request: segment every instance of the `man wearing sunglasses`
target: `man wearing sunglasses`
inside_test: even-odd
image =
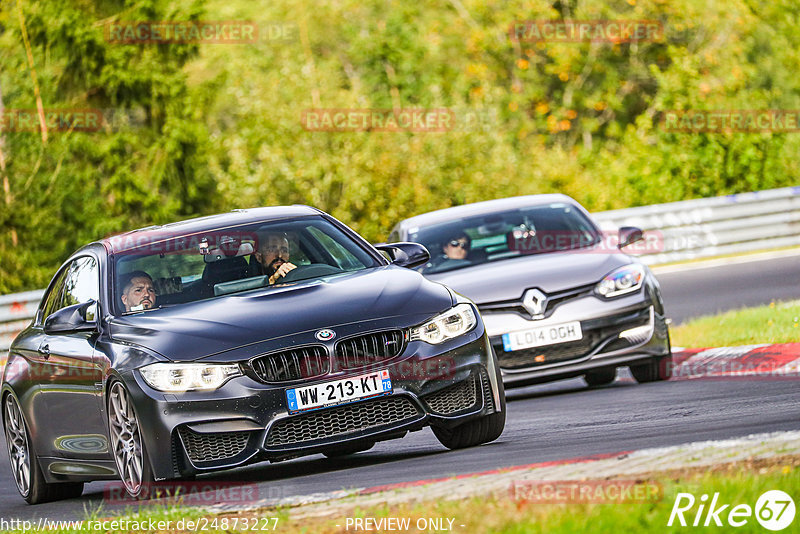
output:
[[[466,260],[471,246],[471,240],[465,233],[460,233],[453,236],[444,243],[443,250],[444,254],[448,259],[457,260]]]
[[[459,232],[452,235],[444,241],[442,248],[442,254],[433,257],[420,271],[432,273],[463,267],[472,264],[467,258],[471,247],[471,240],[464,232]]]

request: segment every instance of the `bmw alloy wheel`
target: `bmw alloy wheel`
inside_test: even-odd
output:
[[[30,491],[31,469],[30,449],[24,420],[19,406],[16,400],[12,395],[7,395],[5,405],[5,435],[14,478],[20,493],[23,497],[27,497]]]
[[[141,491],[144,475],[144,455],[139,424],[130,397],[121,382],[115,382],[110,389],[109,400],[109,425],[111,433],[111,444],[116,465],[121,479],[128,493],[133,496],[137,496]]]

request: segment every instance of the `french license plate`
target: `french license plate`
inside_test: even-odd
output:
[[[535,328],[508,333],[502,335],[504,350],[507,352],[528,348],[581,340],[582,336],[581,326],[579,321],[571,322]]]
[[[286,391],[287,400],[290,413],[343,404],[366,398],[392,393],[392,385],[388,370],[381,371],[344,379],[322,383],[310,386],[288,389]]]

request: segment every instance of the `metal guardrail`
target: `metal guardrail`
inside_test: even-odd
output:
[[[17,334],[29,324],[37,309],[44,290],[36,290],[21,293],[6,295],[0,295],[0,370],[3,366],[8,348]]]
[[[660,233],[659,250],[639,255],[640,260],[650,265],[675,261],[774,248],[800,245],[800,186],[778,189],[601,212],[593,214],[603,230],[613,232],[621,226],[637,226],[647,231]],[[0,369],[4,363],[7,350],[17,333],[28,325],[38,306],[43,289],[10,295],[0,296]]]
[[[605,231],[613,231],[622,226],[636,226],[659,235],[659,250],[650,250],[638,256],[642,262],[653,265],[685,260],[800,245],[800,186],[717,197],[692,200],[596,213],[594,217]]]

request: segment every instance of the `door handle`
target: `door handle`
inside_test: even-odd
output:
[[[46,344],[42,346],[37,350],[44,356],[45,360],[49,358],[51,353],[50,354],[49,344]]]

